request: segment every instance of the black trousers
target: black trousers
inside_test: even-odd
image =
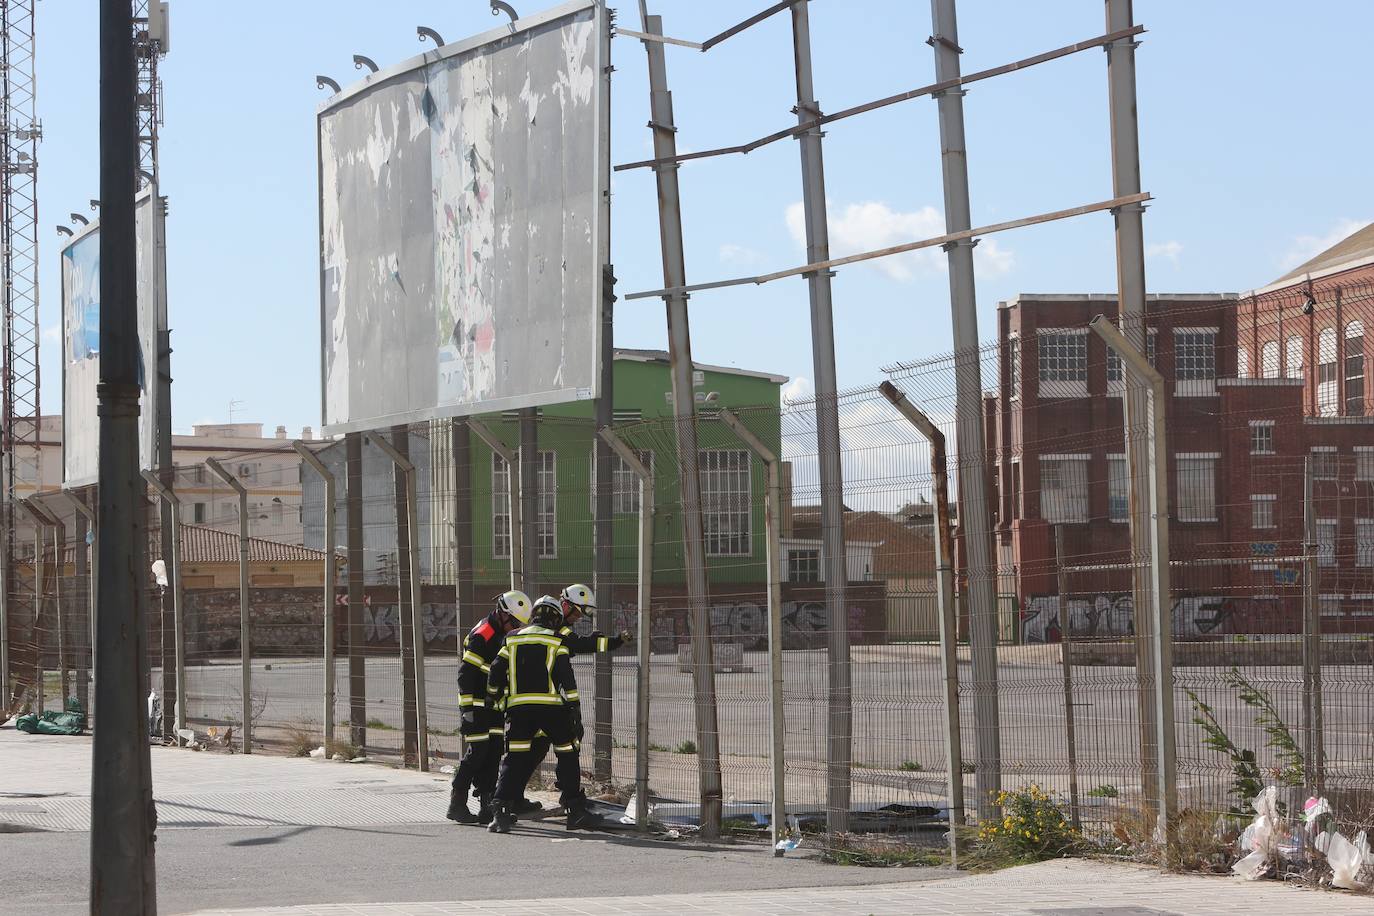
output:
[[[501,763],[495,796],[498,801],[513,802],[523,797],[526,786],[543,757],[543,738],[553,747],[556,759],[556,784],[560,791],[560,803],[565,807],[582,798],[579,744],[573,733],[571,716],[565,706],[527,705],[507,710],[506,751]]]
[[[463,756],[455,771],[452,785],[455,796],[465,800],[468,792],[475,788],[478,795],[491,795],[494,791],[503,750],[504,733],[500,714],[484,708],[477,708],[473,723],[463,723],[461,731],[465,744]]]

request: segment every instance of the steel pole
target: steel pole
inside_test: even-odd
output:
[[[943,432],[890,382],[880,384],[880,393],[926,438],[931,448],[932,491],[935,510],[935,535],[933,539],[935,559],[946,729],[946,761],[950,810],[949,844],[953,863],[957,865],[961,844],[958,830],[966,825],[958,667],[958,622],[954,594],[953,541],[948,484],[946,440]]]
[[[59,514],[45,509],[49,515],[53,532],[54,557],[53,598],[57,644],[57,657],[61,697],[60,708],[65,710],[67,701],[71,694],[66,642],[65,610],[61,586],[64,568],[63,557],[66,542],[65,527]]]
[[[471,437],[467,420],[457,417],[452,424],[452,456],[455,481],[454,533],[456,618],[458,633],[456,640],[456,654],[461,659],[464,629],[468,624],[463,615],[475,606],[473,570],[472,517],[472,458]]]
[[[416,467],[409,457],[409,435],[401,426],[393,429],[394,442],[387,442],[382,436],[369,436],[370,441],[381,449],[394,464],[403,481],[403,494],[405,502],[406,551],[408,560],[410,632],[413,653],[412,662],[414,686],[414,726],[417,739],[416,759],[420,772],[429,772],[427,722],[426,673],[422,605],[421,553],[416,476]]]
[[[1133,559],[1133,600],[1138,680],[1139,740],[1143,774],[1142,789],[1148,806],[1158,802],[1160,788],[1148,763],[1157,755],[1155,692],[1146,673],[1152,669],[1153,611],[1150,545],[1149,478],[1148,386],[1132,376],[1125,380],[1124,422]],[[1141,192],[1134,56],[1137,43],[1133,38],[1123,38],[1104,46],[1108,62],[1109,109],[1114,197]],[[1139,351],[1146,351],[1146,290],[1143,247],[1143,202],[1114,209],[1120,327],[1126,339]],[[1132,0],[1105,0],[1106,21],[1109,32],[1120,22],[1123,29],[1133,25]]]
[[[249,600],[249,572],[250,550],[248,528],[247,490],[237,478],[231,474],[214,458],[207,458],[205,464],[238,495],[240,556],[239,565],[241,667],[242,716],[241,749],[243,754],[251,754],[252,717],[251,712],[251,622]]]
[[[90,674],[87,652],[91,646],[91,639],[93,635],[89,613],[78,615],[82,622],[78,630],[79,646],[76,655],[76,696],[83,710],[90,714],[89,697]],[[75,563],[74,578],[77,583],[87,583],[88,569],[87,543],[88,521],[80,511],[75,514],[75,538],[74,559]],[[88,596],[88,608],[90,603]]]
[[[682,504],[683,545],[686,586],[690,617],[701,817],[701,834],[704,839],[716,839],[720,829],[722,794],[718,723],[700,490],[698,445],[687,295],[680,292],[665,295],[673,401]],[[665,288],[685,286],[685,269],[677,163],[667,161],[656,165],[660,234]],[[646,39],[651,100],[651,127],[656,160],[676,157],[675,129],[663,44]],[[660,16],[644,16],[644,32],[662,37],[662,21]]]
[[[363,648],[365,639],[364,612],[366,603],[363,492],[362,437],[361,433],[349,433],[345,435],[346,487],[347,607],[350,744],[361,749],[366,745],[367,702],[365,657]]]
[[[614,345],[615,275],[610,263],[611,213],[610,199],[611,159],[612,26],[615,12],[601,3],[599,7],[606,18],[601,31],[600,115],[601,156],[599,181],[603,193],[600,203],[598,246],[603,263],[600,326],[600,389],[595,410],[597,428],[611,427],[614,419]],[[593,442],[594,464],[596,475],[594,589],[602,608],[614,607],[614,524],[612,450],[602,438],[596,437]],[[594,704],[595,726],[593,754],[593,775],[598,782],[610,782],[613,770],[613,664],[609,653],[594,653]]]
[[[649,741],[651,638],[651,596],[653,563],[654,485],[651,469],[642,464],[633,450],[623,443],[608,426],[599,429],[599,439],[607,443],[639,480],[640,503],[637,554],[637,606],[638,610],[636,699],[635,812],[636,825],[641,829],[647,829],[649,812]]]
[[[1154,767],[1158,787],[1157,836],[1165,849],[1166,860],[1173,864],[1177,855],[1176,815],[1178,810],[1171,586],[1169,560],[1169,523],[1166,394],[1163,377],[1150,365],[1143,351],[1137,348],[1109,321],[1098,315],[1088,324],[1121,358],[1123,367],[1150,391],[1147,401],[1149,424],[1148,454],[1149,486],[1147,493],[1149,513],[1151,611],[1154,635],[1151,662],[1153,681],[1153,704],[1155,708]]]
[[[539,588],[538,567],[541,543],[540,532],[540,457],[538,449],[538,413],[536,408],[521,409],[519,419],[518,484],[521,511],[520,528],[522,543],[523,574],[520,588],[530,595],[536,597],[535,593]],[[512,478],[512,488],[517,484]]]
[[[156,821],[151,786],[147,714],[142,688],[148,671],[139,573],[145,568],[139,503],[144,487],[139,474],[137,447],[139,404],[135,196],[137,160],[136,85],[131,4],[117,0],[105,0],[99,5],[100,65],[100,195],[102,210],[99,337],[101,342],[100,379],[97,389],[99,421],[99,520],[110,536],[100,538],[99,629],[96,640],[97,706],[101,719],[93,740],[90,878],[90,909],[93,916],[156,914],[154,835]]]
[[[507,445],[485,424],[470,417],[467,422],[468,428],[505,462],[507,468],[508,492],[508,510],[510,517],[510,589],[524,589],[523,538],[523,526],[521,518],[522,502],[517,476],[519,457],[518,451]]]
[[[784,742],[785,730],[785,712],[783,703],[782,602],[780,530],[781,520],[781,475],[779,457],[731,411],[722,409],[718,416],[765,465],[767,480],[767,494],[765,508],[768,625],[769,643],[770,705],[770,757],[772,799],[770,820],[771,838],[776,857],[781,857],[785,852],[776,845],[786,837],[785,764]]]
[[[323,646],[324,660],[323,683],[324,708],[322,745],[328,758],[332,757],[334,740],[336,684],[335,657],[335,622],[334,613],[337,585],[337,546],[336,517],[337,481],[335,476],[303,441],[298,440],[293,443],[293,449],[322,479],[325,489],[324,539],[325,551],[323,610]]]
[[[35,651],[34,666],[35,692],[35,709],[40,714],[45,711],[45,671],[43,655],[46,642],[43,623],[44,607],[44,594],[47,576],[44,554],[44,540],[45,528],[50,527],[50,519],[28,498],[20,498],[17,503],[29,517],[34,527],[34,559],[33,566],[34,588],[34,611],[33,638]]]
[[[807,273],[810,304],[814,372],[822,547],[828,622],[827,829],[832,834],[847,832],[851,790],[852,730],[852,693],[848,614],[846,599],[847,574],[844,535],[843,483],[840,450],[837,383],[831,286],[831,270]],[[814,263],[830,259],[821,130],[815,127],[799,134],[808,262]],[[798,122],[803,125],[822,115],[814,94],[809,23],[809,0],[792,3],[792,15]]]
[[[997,629],[995,579],[987,486],[988,470],[984,424],[973,254],[974,239],[967,239],[945,245],[948,260],[956,375],[956,434],[960,523],[965,547],[976,732],[976,774],[977,808],[980,821],[987,821],[996,815],[994,800],[1002,785],[999,698],[997,678]],[[963,106],[964,89],[951,89],[936,93],[939,115],[946,232],[961,232],[971,227]],[[937,81],[957,79],[960,71],[955,0],[932,0],[934,34],[929,42],[934,49]]]

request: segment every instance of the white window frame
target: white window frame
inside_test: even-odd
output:
[[[823,581],[823,565],[821,561],[821,552],[819,548],[787,548],[784,570],[786,582],[819,583]],[[815,578],[801,579],[794,578],[792,561],[795,555],[813,555],[816,573]],[[808,563],[813,557],[807,556]]]
[[[538,503],[536,509],[536,536],[539,546],[539,558],[544,559],[556,559],[558,554],[557,533],[557,454],[555,450],[538,450],[537,455],[538,465],[536,471]]]
[[[1037,365],[1038,395],[1043,398],[1076,398],[1088,396],[1087,367],[1087,328],[1038,328],[1037,333]],[[1081,354],[1081,361],[1075,359],[1073,354],[1047,356],[1047,338],[1069,338],[1064,342],[1066,351],[1070,347]]]
[[[491,478],[492,522],[492,555],[494,559],[510,559],[513,530],[509,497],[512,478],[510,466],[499,453],[492,452]],[[505,523],[503,532],[501,523],[503,519]],[[504,537],[504,550],[500,545]],[[504,477],[504,484],[500,483]]]
[[[1318,335],[1318,351],[1315,378],[1317,397],[1317,415],[1323,417],[1334,417],[1338,415],[1341,406],[1339,396],[1339,378],[1340,372],[1337,349],[1337,330],[1333,327],[1322,328]]]
[[[1364,416],[1366,412],[1365,385],[1366,364],[1367,360],[1363,322],[1357,318],[1349,321],[1343,330],[1344,349],[1341,369],[1345,384],[1342,412],[1343,416]],[[1352,340],[1358,340],[1360,344],[1360,352],[1358,356],[1351,356]]]
[[[1275,420],[1253,420],[1249,422],[1250,436],[1250,455],[1275,455],[1274,436]],[[1267,435],[1258,436],[1262,439],[1267,439],[1267,448],[1263,447],[1263,442],[1259,443],[1260,447],[1257,447],[1257,433],[1262,430],[1267,430]]]
[[[1108,510],[1109,521],[1117,523],[1128,523],[1130,519],[1129,503],[1130,483],[1129,467],[1125,454],[1107,454]],[[1125,491],[1120,495],[1113,493],[1118,481]],[[1122,504],[1123,499],[1125,508],[1119,515],[1114,510],[1118,504]],[[1120,462],[1120,474],[1114,476],[1113,467]]]
[[[1218,452],[1200,453],[1178,453],[1175,457],[1175,467],[1178,495],[1176,514],[1178,521],[1192,523],[1217,522],[1217,468],[1220,457]],[[1184,496],[1185,490],[1185,472],[1182,465],[1185,462],[1210,461],[1211,482],[1211,514],[1202,514],[1193,507],[1185,504]]]
[[[1286,377],[1291,379],[1295,378],[1299,379],[1303,378],[1303,374],[1305,362],[1305,341],[1302,334],[1294,334],[1287,337],[1285,343],[1285,365]]]
[[[1247,347],[1241,345],[1237,347],[1237,378],[1242,379],[1246,379],[1250,377],[1249,364],[1249,352]]]
[[[753,555],[752,504],[752,454],[748,449],[700,449],[698,456],[701,487],[703,532],[708,557],[748,557]],[[740,468],[722,468],[709,466],[722,463],[724,454],[743,459],[743,491],[713,491],[713,486],[728,479],[730,475],[740,475]],[[734,532],[727,531],[743,520],[742,531]],[[719,503],[733,502],[722,507]]]
[[[1355,481],[1374,482],[1374,446],[1355,446],[1353,450],[1355,454]]]
[[[1175,327],[1173,331],[1174,337],[1174,363],[1175,395],[1181,397],[1207,397],[1216,395],[1217,361],[1217,339],[1220,330],[1215,327]],[[1205,365],[1204,355],[1185,354],[1182,337],[1199,336],[1211,336],[1210,369]],[[1188,360],[1197,360],[1197,367],[1188,366]]]
[[[1362,568],[1374,568],[1374,518],[1357,518],[1355,522],[1356,536],[1356,555],[1355,566]]]
[[[1321,617],[1344,617],[1344,611],[1341,605],[1342,596],[1338,595],[1320,595],[1318,600],[1319,602],[1319,613]]]
[[[1316,519],[1317,557],[1318,566],[1324,568],[1330,568],[1337,566],[1336,553],[1336,545],[1339,538],[1339,519],[1327,518]],[[1329,541],[1323,538],[1323,532],[1329,530],[1331,534]]]
[[[1267,379],[1280,378],[1280,346],[1277,340],[1268,340],[1261,344],[1261,351],[1260,363],[1261,377]]]
[[[1087,475],[1092,456],[1088,453],[1071,453],[1067,454],[1046,454],[1040,456],[1039,472],[1040,476],[1040,517],[1049,524],[1069,524],[1089,522],[1089,491]],[[1064,487],[1056,487],[1053,492],[1070,494],[1053,500],[1046,497],[1050,491],[1045,488],[1046,462],[1064,463],[1077,462],[1074,473],[1080,484],[1080,492],[1075,493]]]
[[[637,515],[640,507],[640,495],[639,478],[613,449],[611,453],[612,499],[612,511],[615,516]],[[594,447],[589,464],[591,477],[590,494],[590,509],[595,514],[596,490],[596,451]],[[633,449],[634,454],[649,471],[651,476],[650,486],[654,472],[654,451],[646,449]]]
[[[1314,481],[1327,480],[1336,481],[1339,476],[1339,461],[1337,455],[1337,448],[1333,446],[1313,446],[1310,450],[1312,469],[1312,477]],[[1319,467],[1318,457],[1325,459],[1330,458],[1329,473],[1326,472],[1327,466],[1325,461],[1321,462]]]
[[[1277,527],[1275,515],[1276,494],[1252,494],[1250,498],[1252,511],[1252,528],[1258,530],[1271,530]]]

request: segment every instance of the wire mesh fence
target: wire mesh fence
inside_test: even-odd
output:
[[[199,736],[237,747],[244,722],[244,605],[249,613],[249,703],[254,749],[306,753],[325,743],[325,569],[335,568],[333,750],[414,765],[454,763],[462,751],[456,681],[463,637],[513,581],[536,597],[582,581],[598,589],[597,630],[627,639],[611,654],[575,658],[587,732],[582,761],[589,777],[627,790],[634,783],[637,745],[645,740],[656,817],[695,823],[703,784],[699,704],[676,421],[650,409],[620,416],[613,430],[653,474],[650,612],[638,609],[639,484],[624,461],[613,458],[611,576],[595,579],[595,425],[589,416],[549,409],[538,417],[534,492],[465,423],[444,421],[380,433],[415,464],[418,555],[411,557],[404,478],[376,441],[360,441],[352,469],[346,440],[307,443],[337,481],[334,556],[326,552],[323,480],[287,444],[220,463],[246,489],[242,498],[203,464],[182,465],[160,479],[179,497],[185,721]],[[1321,288],[1313,314],[1277,329],[1282,312],[1219,297],[1152,301],[1147,355],[1169,382],[1169,628],[1178,804],[1189,818],[1245,813],[1253,793],[1271,783],[1297,808],[1308,794],[1325,794],[1342,829],[1352,834],[1374,820],[1374,696],[1374,428],[1365,416],[1361,320],[1371,296],[1345,288],[1338,315]],[[1161,798],[1151,603],[1140,582],[1151,558],[1129,520],[1148,469],[1131,466],[1126,432],[1146,433],[1145,419],[1124,417],[1124,369],[1085,326],[1095,312],[1115,313],[1111,301],[1042,298],[1007,305],[1000,340],[977,351],[892,368],[890,378],[949,437],[961,736],[958,761],[969,818],[980,809],[978,766],[1005,790],[1040,785],[1093,837],[1144,835]],[[695,422],[708,590],[703,598],[710,645],[724,824],[745,834],[767,824],[773,784],[770,638],[780,641],[786,808],[804,828],[823,827],[832,795],[835,703],[850,721],[849,828],[937,844],[950,801],[930,443],[877,388],[839,396],[847,575],[843,613],[832,617],[826,587],[814,403],[702,405]],[[44,582],[35,612],[11,614],[10,675],[43,684],[46,698],[81,694],[90,712],[90,573],[95,546],[69,498],[40,497],[51,521],[21,557],[19,576]],[[956,362],[973,359],[981,369],[998,593],[995,607],[969,608],[962,526],[958,481],[971,462],[954,448]],[[150,576],[146,592],[151,691],[166,701],[176,652],[171,595]],[[975,614],[996,616],[996,677],[975,680],[969,638]],[[769,514],[766,466],[721,410],[780,457],[779,512]],[[847,631],[850,694],[831,691],[833,627]],[[415,620],[423,652],[427,735],[416,734]],[[149,562],[163,558],[161,522],[151,489],[145,531]],[[518,449],[518,417],[486,417],[491,436]],[[998,725],[979,721],[979,691],[995,696]],[[770,633],[769,579],[779,580],[779,632]],[[512,580],[511,545],[525,533],[530,552]],[[636,691],[649,689],[648,728],[637,729]],[[412,613],[412,569],[420,575],[419,614]],[[636,664],[638,640],[649,641],[648,668]],[[509,497],[514,485],[525,508],[513,519]],[[769,523],[776,525],[777,553],[768,558]]]

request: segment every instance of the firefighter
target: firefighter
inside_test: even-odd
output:
[[[594,593],[587,585],[573,584],[562,590],[558,598],[563,620],[557,631],[563,642],[574,655],[593,652],[614,652],[631,639],[631,634],[627,631],[609,637],[596,630],[586,636],[577,635],[573,627],[584,615],[593,620],[596,604]]]
[[[532,605],[527,595],[519,590],[511,590],[497,597],[494,611],[477,624],[465,638],[458,678],[464,752],[453,778],[447,818],[460,824],[489,823],[491,819],[491,801],[501,754],[500,744],[504,736],[501,713],[489,705],[487,686],[490,667],[501,649],[508,633],[527,624],[531,617]],[[479,800],[479,812],[473,815],[468,808],[468,795],[475,787]]]
[[[580,700],[570,659],[572,654],[555,632],[563,619],[557,602],[540,600],[532,611],[531,625],[509,636],[491,666],[487,686],[489,705],[503,699],[506,713],[506,753],[501,762],[490,832],[507,834],[515,820],[515,807],[540,759],[533,752],[534,741],[546,736],[556,755],[556,783],[560,791],[560,802],[567,812],[566,826],[570,830],[604,827],[602,819],[588,812],[586,796],[580,785],[580,743],[574,732],[580,720]]]

